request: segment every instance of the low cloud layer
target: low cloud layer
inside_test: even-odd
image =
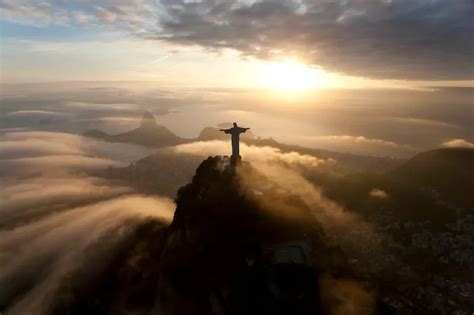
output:
[[[393,141],[386,140],[375,138],[369,138],[364,136],[342,135],[329,135],[327,136],[322,136],[304,137],[304,141],[311,144],[314,147],[343,152],[348,152],[366,155],[385,155],[392,156],[413,154],[416,150],[412,146],[397,143]]]
[[[261,147],[251,146],[241,143],[241,154],[245,156],[246,160],[253,162],[284,162],[293,165],[316,167],[321,164],[328,163],[335,163],[336,161],[332,159],[325,160],[323,159],[319,159],[313,156],[294,152],[283,152],[276,148],[267,146]],[[202,156],[229,155],[229,143],[222,141],[215,140],[213,141],[207,141],[195,142],[176,146],[172,149],[177,153],[181,153],[192,154]]]
[[[2,183],[0,194],[0,309],[10,314],[25,314],[42,313],[53,302],[55,291],[66,276],[79,268],[83,270],[96,268],[94,261],[88,261],[92,247],[106,248],[105,252],[93,251],[99,259],[113,253],[115,247],[138,225],[152,218],[165,222],[171,222],[174,209],[173,201],[164,197],[139,195],[130,188],[92,176],[91,170],[104,168],[110,165],[123,165],[149,153],[147,149],[132,145],[104,143],[65,133],[22,130],[0,133],[0,179]]]
[[[141,220],[151,217],[158,218],[170,222],[174,207],[173,201],[165,198],[147,197],[137,195],[130,195],[123,197],[104,201],[77,208],[64,210],[59,213],[14,229],[0,231],[0,305],[7,305],[8,314],[16,314],[37,313],[41,310],[45,310],[51,301],[52,295],[63,277],[78,267],[88,268],[88,262],[84,261],[87,248],[92,245],[112,231],[115,235],[114,239],[119,240],[127,235],[127,231]],[[112,251],[113,242],[101,244],[109,249],[105,252]]]
[[[251,127],[255,135],[265,138],[272,137],[280,142],[316,148],[367,155],[385,155],[401,157],[409,157],[418,152],[435,148],[448,139],[463,139],[473,143],[471,128],[472,121],[470,113],[472,105],[472,89],[436,89],[432,91],[378,90],[324,90],[293,103],[286,103],[262,92],[245,90],[197,90],[163,89],[143,84],[104,82],[100,83],[79,83],[11,85],[1,91],[0,105],[2,109],[0,116],[1,132],[22,131],[18,128],[71,133],[82,133],[87,130],[96,129],[112,134],[128,131],[138,126],[144,109],[154,113],[159,124],[165,126],[182,138],[196,138],[203,128],[227,121],[237,121],[242,125]],[[10,149],[2,147],[0,153],[3,159]],[[137,148],[122,152],[139,152]]]
[[[16,175],[38,173],[66,173],[95,169],[105,168],[109,166],[119,166],[143,156],[150,152],[148,149],[139,146],[127,144],[115,144],[92,140],[78,135],[58,132],[32,131],[11,131],[0,135],[0,174]]]
[[[454,148],[474,148],[474,143],[472,143],[463,139],[455,139],[442,143],[443,147]]]
[[[179,1],[161,0],[163,12],[159,21],[162,28],[150,37],[186,45],[197,45],[213,50],[228,48],[235,49],[244,55],[265,59],[298,56],[309,63],[331,71],[366,77],[406,79],[472,79],[472,59],[473,47],[471,38],[472,30],[471,18],[474,12],[474,4],[470,1],[443,1],[399,0],[389,1],[381,0],[369,2],[361,1],[316,1],[306,0],[295,2],[275,0],[253,1],[217,1],[213,0],[193,1]]]

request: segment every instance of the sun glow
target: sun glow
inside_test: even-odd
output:
[[[325,80],[325,74],[322,70],[310,68],[299,62],[294,60],[288,60],[288,61],[277,63],[267,63],[263,72],[261,83],[263,87],[282,92],[288,92],[303,91],[321,88]]]

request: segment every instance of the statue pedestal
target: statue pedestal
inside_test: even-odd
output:
[[[239,165],[241,164],[242,160],[241,156],[239,154],[238,156],[232,155],[230,158],[230,164],[234,166]]]

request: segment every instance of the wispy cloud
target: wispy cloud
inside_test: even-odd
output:
[[[283,152],[277,148],[267,146],[261,147],[243,144],[241,144],[241,152],[246,158],[248,160],[252,162],[284,162],[293,165],[298,165],[316,167],[319,165],[326,163],[335,163],[336,161],[332,159],[320,159],[314,156],[295,152]],[[205,141],[179,145],[172,148],[174,152],[198,155],[202,156],[217,155],[229,155],[229,143],[222,141],[215,140],[213,141]]]
[[[369,193],[369,196],[373,197],[380,198],[384,199],[389,197],[389,195],[383,190],[377,188],[373,188]]]
[[[381,155],[390,156],[403,156],[413,154],[417,150],[416,148],[406,144],[401,144],[394,141],[376,138],[372,138],[364,136],[348,135],[328,135],[324,136],[305,136],[300,138],[313,147],[344,152],[349,152],[357,154],[383,156]]]
[[[7,174],[28,174],[69,173],[73,171],[102,168],[115,165],[121,165],[145,155],[150,150],[138,146],[127,144],[119,144],[105,143],[82,137],[78,135],[56,132],[34,131],[14,131],[0,135],[0,173]]]
[[[445,142],[441,145],[444,147],[453,148],[474,148],[474,143],[467,141],[463,139],[452,139],[452,140]]]
[[[96,244],[108,247],[106,253],[99,251],[94,252],[101,258],[111,255],[118,244],[133,231],[136,226],[153,218],[167,224],[172,218],[174,207],[172,200],[157,196],[145,196],[137,194],[130,188],[88,175],[91,168],[102,168],[112,164],[119,164],[147,154],[137,147],[121,144],[100,143],[77,135],[55,132],[21,131],[10,131],[0,135],[0,178],[2,182],[0,189],[0,295],[0,305],[8,314],[21,314],[42,313],[55,300],[55,293],[65,277],[78,268],[88,268],[90,248]]]
[[[325,140],[336,141],[346,141],[355,143],[368,144],[373,144],[391,147],[396,147],[400,146],[400,145],[392,141],[388,141],[380,139],[373,138],[369,138],[362,136],[340,135],[331,135],[327,136],[318,136],[314,138]]]
[[[1,17],[8,20],[25,24],[36,25],[53,25],[68,26],[70,23],[70,19],[69,12],[64,8],[57,6],[46,1],[30,1],[2,0],[0,3],[0,8],[2,9],[2,13]]]
[[[14,229],[0,231],[0,303],[8,306],[7,312],[13,314],[36,313],[47,308],[54,298],[54,293],[64,277],[79,267],[88,268],[86,257],[87,249],[95,243],[108,241],[103,237],[109,233],[114,233],[113,239],[119,241],[128,235],[133,227],[151,217],[157,218],[169,222],[172,217],[174,205],[170,199],[137,195],[130,195],[114,199],[90,204],[84,206],[65,210],[55,214]],[[105,255],[114,249],[114,243],[109,240],[105,245],[109,249]],[[40,279],[34,275],[42,273]]]

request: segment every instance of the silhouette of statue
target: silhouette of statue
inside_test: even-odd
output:
[[[226,129],[220,129],[220,131],[222,131],[226,134],[231,134],[232,152],[231,160],[233,161],[237,161],[240,157],[239,146],[239,137],[241,133],[245,133],[249,128],[243,128],[238,126],[236,122],[234,122],[232,128]]]

